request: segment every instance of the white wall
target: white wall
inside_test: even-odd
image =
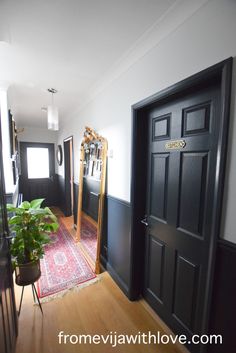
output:
[[[37,128],[28,127],[24,127],[24,131],[19,133],[18,136],[18,140],[24,142],[31,142],[50,143],[57,143],[57,133],[56,131],[52,131],[47,129]],[[18,126],[17,127],[18,129],[22,129]]]
[[[64,137],[74,135],[75,167],[75,179],[78,180],[79,145],[82,137],[84,126],[91,126],[108,139],[109,149],[113,149],[114,157],[108,161],[108,194],[129,201],[130,197],[131,149],[131,105],[179,81],[228,57],[236,55],[236,2],[232,0],[211,0],[181,25],[124,72],[83,108],[70,116],[66,125],[62,127],[58,134],[58,143],[62,144]],[[222,236],[226,239],[236,242],[236,236],[234,215],[236,206],[235,184],[236,180],[236,154],[229,153],[227,185],[225,200],[225,212],[226,216],[223,225]],[[232,96],[232,128],[234,128],[234,141],[236,138],[236,128],[233,122],[235,115],[235,91]],[[63,176],[63,166],[58,169],[59,173]],[[233,146],[231,141],[230,149],[235,148],[235,141]]]
[[[7,89],[5,88],[0,88],[0,103],[1,121],[2,143],[2,148],[3,164],[4,170],[5,188],[5,192],[8,193],[14,193],[16,188],[14,185],[13,179],[11,154],[10,149],[10,138],[9,127],[8,108]]]

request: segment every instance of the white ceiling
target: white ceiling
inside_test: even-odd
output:
[[[177,0],[23,0],[0,0],[0,41],[4,33],[8,38],[10,45],[0,42],[0,84],[10,84],[9,95],[10,105],[19,126],[25,126],[46,127],[46,113],[41,111],[41,107],[48,106],[51,98],[46,88],[54,87],[59,91],[55,97],[55,102],[59,109],[61,123],[68,113],[83,104],[90,91],[134,44],[146,32],[169,10]]]

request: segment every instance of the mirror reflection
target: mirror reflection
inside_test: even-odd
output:
[[[100,248],[102,232],[102,228],[104,204],[105,187],[106,167],[107,143],[106,139],[96,133],[93,129],[86,127],[81,145],[80,156],[80,175],[78,203],[77,241],[80,242],[81,249],[92,267],[96,273],[100,273]]]

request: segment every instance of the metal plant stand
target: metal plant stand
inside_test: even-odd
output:
[[[36,288],[34,283],[40,278],[41,274],[39,263],[38,262],[38,266],[36,266],[36,270],[32,273],[31,271],[31,277],[30,275],[30,271],[26,264],[23,270],[25,272],[18,272],[16,268],[15,274],[16,273],[15,281],[17,285],[22,286],[22,290],[21,295],[18,316],[20,315],[22,304],[25,286],[30,285],[31,285],[32,289],[33,296],[34,302],[36,302],[36,298],[39,305],[42,315],[43,313],[43,312],[39,297],[38,296]],[[22,271],[22,267],[21,270]]]

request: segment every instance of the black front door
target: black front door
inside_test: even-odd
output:
[[[44,205],[51,206],[55,205],[57,202],[56,188],[55,173],[55,167],[54,144],[50,143],[39,143],[21,142],[20,145],[21,174],[20,181],[20,191],[23,195],[23,199],[29,201],[38,198],[45,198]]]
[[[209,82],[207,86],[188,92],[165,103],[153,106],[146,113],[149,120],[148,172],[147,183],[147,195],[146,212],[147,216],[146,241],[144,297],[165,321],[176,333],[185,334],[190,337],[195,333],[202,333],[202,321],[205,314],[205,302],[208,279],[208,274],[212,228],[212,217],[214,204],[215,180],[217,164],[217,152],[220,127],[220,86]],[[199,346],[190,346],[191,351],[198,351]]]
[[[0,353],[11,353],[14,349],[17,332],[17,318],[16,313],[14,293],[12,275],[12,271],[10,258],[9,251],[9,244],[7,238],[8,234],[7,219],[6,212],[4,194],[5,196],[4,179],[2,161],[2,153],[0,153]],[[0,132],[0,151],[2,151],[1,138],[1,129]]]

